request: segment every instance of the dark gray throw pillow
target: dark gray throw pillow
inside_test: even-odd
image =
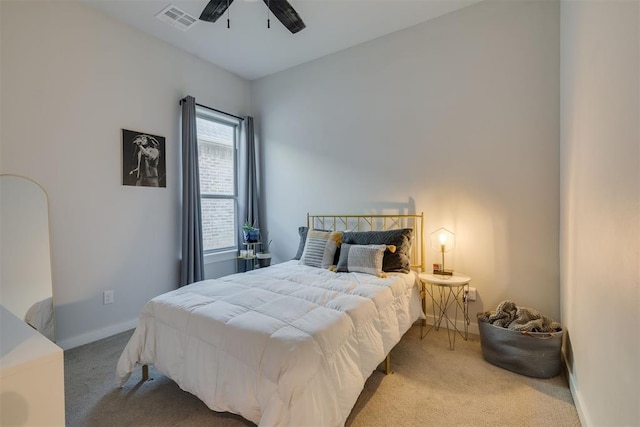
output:
[[[297,252],[294,258],[292,259],[296,260],[300,260],[303,252],[306,241],[306,239],[308,231],[308,227],[304,226],[299,226],[298,229],[299,237],[300,235],[299,246]]]
[[[384,253],[382,270],[385,272],[399,272],[408,273],[410,270],[410,259],[409,255],[410,251],[413,229],[409,228],[401,229],[381,231],[353,232],[344,232],[342,243],[362,245],[383,244],[396,246],[396,252],[392,253],[387,249]]]

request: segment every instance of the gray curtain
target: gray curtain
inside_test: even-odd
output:
[[[187,95],[182,101],[182,249],[181,264],[180,287],[204,279],[204,266],[199,178],[198,157],[198,149],[196,123],[195,98]]]
[[[264,226],[261,222],[259,207],[258,166],[258,160],[255,139],[254,122],[252,117],[248,116],[244,118],[241,126],[239,154],[240,159],[239,164],[239,197],[238,222],[241,227],[247,220],[259,228],[264,237]],[[239,230],[239,249],[243,248],[242,242],[243,238],[241,230]]]

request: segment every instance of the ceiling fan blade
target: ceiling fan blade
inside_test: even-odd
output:
[[[300,31],[306,27],[303,21],[287,0],[263,0],[277,19],[292,33],[294,34]]]
[[[205,7],[202,12],[199,18],[201,20],[210,22],[214,22],[221,16],[222,16],[229,6],[234,0],[211,0]]]

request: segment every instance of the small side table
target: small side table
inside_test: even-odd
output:
[[[424,322],[421,331],[421,340],[433,327],[438,331],[444,319],[447,328],[450,350],[454,350],[456,333],[458,333],[464,340],[468,340],[468,327],[470,323],[468,308],[468,301],[467,297],[471,278],[465,275],[455,274],[451,276],[438,275],[427,273],[420,273],[419,278],[422,284],[424,300],[423,301],[423,307],[426,313],[426,297],[427,293],[431,297],[433,310],[434,322],[425,333],[424,330]],[[458,329],[457,324],[458,310],[460,309],[463,315],[464,331]],[[448,314],[448,308],[455,306],[455,318],[451,320]],[[434,287],[439,289],[438,296],[434,292]]]
[[[236,272],[243,272],[250,271],[255,269],[255,265],[256,259],[255,255],[251,256],[246,255],[248,256],[237,256],[236,259]],[[240,267],[242,261],[242,266],[242,270]]]
[[[240,270],[239,265],[240,261],[244,261],[243,270],[246,271],[255,270],[255,264],[257,259],[256,254],[256,247],[262,243],[258,241],[259,242],[242,242],[248,249],[244,252],[249,252],[246,254],[237,256],[236,261],[236,269],[237,273]]]

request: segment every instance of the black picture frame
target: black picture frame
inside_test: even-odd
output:
[[[122,129],[122,185],[135,186],[158,187],[166,188],[166,150],[165,137],[137,131]]]

